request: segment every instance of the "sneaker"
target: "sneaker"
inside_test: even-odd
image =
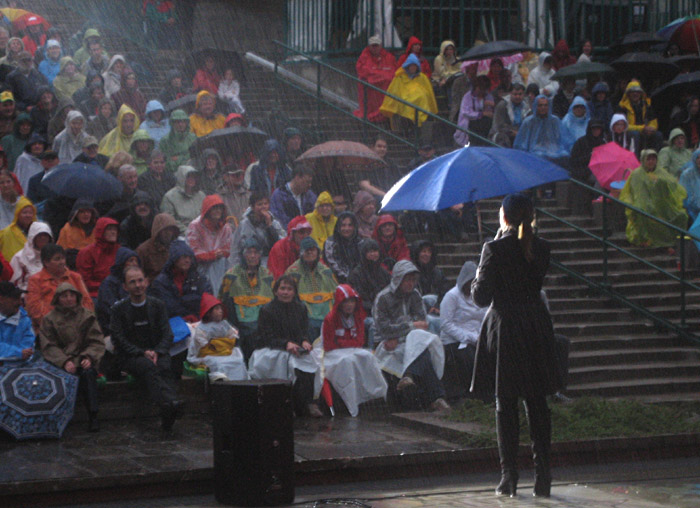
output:
[[[439,398],[431,403],[430,408],[433,412],[446,413],[450,412],[452,408],[443,398]]]
[[[316,403],[309,403],[307,407],[309,416],[313,418],[322,418],[323,414],[319,408]]]
[[[402,391],[410,387],[416,386],[413,380],[410,376],[405,376],[400,379],[400,380],[397,385],[396,390],[398,391]]]

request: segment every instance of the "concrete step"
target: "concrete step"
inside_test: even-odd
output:
[[[684,362],[689,361],[698,362],[700,358],[700,349],[691,347],[654,347],[650,348],[630,349],[632,348],[586,351],[574,351],[569,353],[569,363],[570,369],[591,367],[612,366],[626,364],[634,364],[676,362],[680,365]]]
[[[655,350],[660,350],[665,348],[686,347],[690,346],[671,334],[653,333],[638,333],[636,334],[602,335],[582,336],[570,337],[570,355],[581,353],[598,354],[606,354],[608,350],[617,351],[632,351],[645,348],[649,348]]]
[[[571,385],[566,389],[569,395],[575,397],[591,396],[610,397],[620,397],[657,396],[661,395],[666,396],[676,395],[685,396],[690,393],[700,393],[700,376],[694,375],[690,376],[675,376],[667,378],[649,379],[630,379],[622,381],[614,380]]]
[[[580,367],[569,368],[569,386],[579,386],[583,384],[597,383],[612,380],[619,381],[643,379],[650,380],[659,378],[663,379],[677,377],[693,376],[700,374],[700,361],[657,362]]]

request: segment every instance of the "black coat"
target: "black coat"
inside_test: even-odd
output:
[[[553,328],[550,315],[541,297],[541,290],[550,260],[550,248],[547,241],[534,237],[532,247],[534,259],[529,263],[522,252],[516,233],[507,233],[501,238],[484,244],[476,277],[472,284],[472,296],[476,304],[483,307],[490,306],[484,319],[477,348],[472,386],[472,391],[479,393],[493,393],[494,367],[495,371],[495,392],[497,397],[523,397],[527,398],[556,393],[562,386],[557,364]]]
[[[116,355],[123,361],[132,358],[142,356],[146,350],[152,350],[161,355],[167,355],[172,345],[173,335],[170,325],[165,304],[156,298],[147,297],[146,301],[149,329],[147,336],[142,336],[136,333],[136,329],[134,325],[134,311],[129,298],[122,299],[113,306],[110,323],[111,339],[114,345]]]
[[[256,348],[286,349],[287,342],[292,342],[300,346],[308,337],[308,315],[305,305],[296,299],[289,303],[282,303],[276,297],[273,301],[263,306],[260,310],[258,322],[259,343]]]

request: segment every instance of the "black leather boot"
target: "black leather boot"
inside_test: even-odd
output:
[[[550,461],[551,457],[551,414],[544,398],[541,402],[534,405],[528,405],[527,410],[535,471],[533,495],[536,497],[550,497],[551,487],[551,465]]]
[[[517,409],[517,405],[514,415],[507,411],[496,411],[496,417],[499,455],[501,468],[501,480],[495,491],[496,495],[515,497],[517,488],[518,477],[517,464],[517,456],[519,440],[519,423]]]

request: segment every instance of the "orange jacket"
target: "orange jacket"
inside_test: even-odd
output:
[[[82,295],[82,306],[89,310],[94,310],[94,305],[81,276],[77,273],[67,269],[63,275],[57,278],[52,275],[43,267],[42,270],[30,277],[28,283],[25,301],[25,309],[33,321],[37,324],[41,321],[41,319],[53,309],[52,300],[56,290],[59,285],[64,282],[68,282],[78,289]]]

